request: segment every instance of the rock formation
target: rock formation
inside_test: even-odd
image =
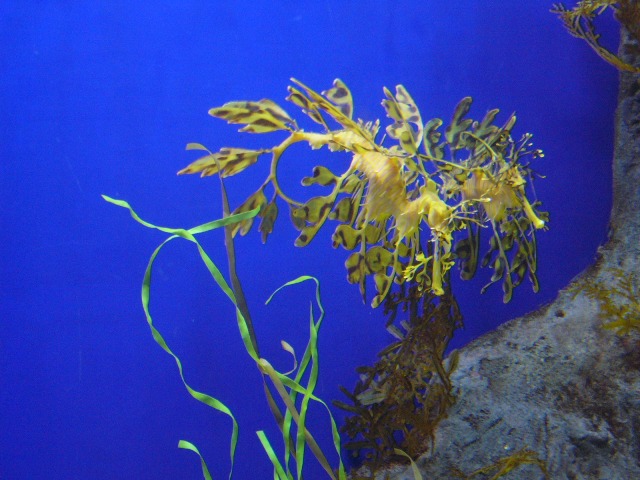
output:
[[[547,465],[549,479],[623,479],[640,478],[640,356],[640,342],[637,337],[620,335],[601,327],[604,322],[598,302],[586,295],[582,287],[596,283],[611,287],[616,280],[611,268],[621,269],[627,275],[640,275],[640,76],[621,71],[618,104],[615,120],[616,133],[613,166],[613,184],[614,192],[609,241],[598,251],[598,260],[561,292],[553,303],[521,318],[515,319],[461,349],[459,366],[451,378],[456,388],[457,402],[437,430],[435,448],[416,461],[425,479],[457,478],[451,472],[456,468],[469,473],[525,448],[534,452]],[[620,56],[631,65],[640,65],[637,44],[623,29]],[[521,465],[504,477],[524,480],[545,478],[537,465]],[[375,478],[414,479],[411,468],[397,467],[378,474]]]

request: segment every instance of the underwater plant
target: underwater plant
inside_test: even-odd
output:
[[[379,137],[380,122],[353,120],[353,95],[342,81],[336,79],[330,89],[320,94],[293,78],[287,99],[323,128],[320,132],[303,130],[284,109],[269,99],[229,102],[208,111],[211,115],[242,126],[240,132],[261,133],[284,131],[289,133],[282,142],[270,148],[255,150],[227,146],[214,153],[200,143],[188,143],[187,149],[206,153],[177,173],[219,177],[224,218],[188,230],[158,227],[140,219],[126,202],[105,197],[107,201],[127,209],[137,222],[172,235],[152,253],[142,286],[143,307],[155,341],[176,360],[184,385],[193,397],[229,416],[233,422],[231,441],[232,468],[239,427],[230,409],[218,400],[191,388],[184,380],[181,363],[154,326],[149,309],[152,266],[160,249],[169,241],[180,237],[195,243],[204,262],[218,285],[235,306],[238,325],[245,348],[261,373],[268,405],[283,436],[284,454],[280,460],[263,431],[256,433],[274,468],[274,479],[302,478],[305,448],[309,448],[331,479],[346,479],[338,430],[327,404],[313,394],[317,379],[317,335],[324,313],[316,291],[320,319],[311,314],[309,343],[299,364],[286,341],[281,346],[294,356],[294,370],[281,374],[261,355],[235,264],[234,236],[247,234],[258,217],[263,243],[272,232],[279,212],[278,200],[287,204],[293,226],[300,232],[294,245],[307,246],[328,219],[339,222],[332,235],[334,249],[340,246],[352,252],[345,262],[348,282],[358,284],[362,297],[366,300],[366,279],[372,276],[376,291],[371,306],[385,305],[385,313],[390,316],[386,327],[398,340],[380,352],[377,365],[359,368],[361,379],[353,393],[343,389],[354,405],[335,403],[352,414],[341,430],[352,439],[346,446],[356,452],[363,451],[373,467],[391,458],[409,461],[417,480],[421,476],[413,460],[434,438],[435,428],[454,400],[450,375],[457,365],[455,352],[445,361],[444,354],[455,330],[462,325],[462,318],[450,287],[450,268],[458,262],[463,280],[473,278],[479,264],[493,268],[492,278],[482,291],[501,280],[504,303],[510,300],[514,289],[528,276],[534,291],[538,291],[535,230],[547,228],[548,214],[541,211],[530,187],[535,175],[529,160],[544,156],[541,150],[533,148],[529,132],[516,141],[511,134],[517,118],[512,114],[502,126],[493,125],[499,110],[489,110],[481,120],[466,118],[473,99],[464,97],[455,108],[452,120],[442,132],[443,121],[437,118],[424,122],[414,101],[402,84],[396,87],[395,94],[385,88],[382,104],[392,123],[385,128],[386,135]],[[303,142],[313,148],[351,155],[342,173],[336,174],[324,166],[316,166],[311,176],[302,179],[303,186],[331,187],[331,192],[302,201],[295,200],[282,190],[277,170],[282,156],[292,145]],[[265,155],[271,155],[269,174],[257,190],[231,213],[223,180],[244,171]],[[338,455],[338,467],[333,469],[305,423],[310,401],[321,403],[329,412],[334,447]],[[224,230],[231,286],[226,281],[195,236],[221,226]],[[479,262],[481,228],[491,229],[489,248]],[[178,446],[200,454],[194,444],[181,440]],[[394,325],[399,307],[409,316]],[[212,477],[200,455],[205,480]],[[301,277],[286,285],[300,283],[313,277]]]
[[[622,336],[640,333],[640,303],[638,287],[639,281],[636,275],[619,268],[610,268],[606,270],[610,276],[610,280],[606,282],[602,280],[594,282],[577,283],[571,286],[569,290],[575,295],[582,292],[589,298],[596,301],[598,305],[600,318],[604,321],[602,328],[610,330]]]
[[[468,474],[456,469],[452,472],[457,478],[461,478],[466,480],[470,480],[479,475],[487,475],[492,474],[489,480],[496,480],[508,474],[520,466],[529,464],[539,467],[545,479],[549,479],[546,463],[540,459],[534,451],[524,448],[498,460],[487,466],[478,469]]]
[[[482,261],[483,266],[490,265],[494,272],[488,286],[502,280],[505,303],[511,299],[513,290],[527,275],[534,289],[538,291],[535,230],[546,227],[548,214],[538,211],[539,202],[529,200],[526,188],[535,176],[528,160],[543,156],[542,150],[532,148],[531,134],[526,133],[517,141],[510,135],[517,119],[513,113],[501,128],[493,124],[499,110],[489,110],[481,121],[465,118],[473,100],[469,97],[463,98],[456,107],[451,123],[441,133],[442,119],[435,118],[424,123],[413,99],[402,85],[397,85],[395,94],[385,88],[383,106],[392,122],[386,129],[386,137],[378,138],[380,123],[353,119],[353,102],[351,92],[339,78],[329,90],[320,94],[293,78],[287,99],[323,128],[321,132],[308,132],[300,128],[284,109],[271,100],[233,101],[209,110],[209,114],[233,124],[242,124],[241,132],[258,133],[285,131],[289,134],[279,145],[259,150],[225,147],[214,153],[199,143],[188,144],[186,149],[205,151],[204,155],[177,173],[230,176],[243,172],[265,154],[271,156],[270,171],[263,183],[233,213],[239,213],[258,208],[263,243],[273,230],[278,213],[278,198],[288,206],[293,225],[300,231],[295,246],[307,246],[328,218],[339,222],[333,233],[333,246],[355,251],[345,261],[348,282],[359,285],[362,296],[366,298],[365,279],[372,275],[376,291],[371,306],[378,307],[388,294],[393,283],[415,282],[420,290],[443,295],[443,278],[457,260],[460,264],[462,279],[474,277],[478,263],[480,228],[490,225],[492,232],[489,249]],[[306,201],[294,200],[282,190],[278,177],[279,162],[288,148],[303,141],[313,149],[327,148],[332,152],[349,152],[351,159],[342,173],[335,174],[324,166],[315,166],[312,176],[301,179],[304,186],[317,185],[333,188],[327,195],[313,197]],[[253,217],[232,226],[232,233],[245,235],[253,225]],[[455,241],[454,233],[465,230],[466,236]],[[269,184],[273,191],[268,201],[265,191]],[[385,147],[387,136],[393,144]]]
[[[603,46],[600,41],[600,36],[596,31],[595,20],[610,8],[613,12],[614,16],[639,43],[640,41],[640,3],[633,0],[580,0],[573,9],[568,9],[561,3],[553,5],[552,13],[557,14],[570,34],[585,41],[599,56],[612,65],[621,70],[633,73],[640,73],[640,68],[629,64]],[[634,47],[638,49],[638,43]]]
[[[384,304],[385,312],[389,317],[386,328],[395,338],[394,342],[378,353],[379,360],[372,366],[362,366],[357,369],[360,379],[352,393],[341,386],[342,391],[352,403],[333,401],[334,405],[350,413],[341,429],[351,439],[343,446],[353,451],[354,455],[362,459],[369,470],[374,471],[390,462],[399,461],[404,463],[403,454],[413,459],[435,444],[435,428],[447,414],[449,408],[455,401],[450,375],[457,365],[457,351],[451,352],[445,363],[444,355],[455,331],[462,326],[462,315],[447,283],[444,295],[438,296],[430,292],[421,292],[415,284],[408,288],[406,283],[400,286],[400,291],[389,294]],[[398,313],[402,314],[398,322]],[[398,450],[404,453],[399,456]]]
[[[269,361],[260,355],[250,316],[235,269],[235,256],[232,240],[226,243],[232,287],[228,284],[218,268],[197,239],[198,235],[219,228],[227,229],[236,223],[253,217],[258,213],[257,209],[229,216],[226,193],[222,184],[223,203],[225,212],[224,218],[206,223],[189,229],[160,227],[141,219],[127,202],[102,195],[103,199],[112,204],[127,209],[134,220],[146,227],[170,234],[154,251],[149,260],[142,284],[141,299],[148,325],[157,344],[175,360],[183,385],[193,398],[226,415],[232,420],[232,432],[230,440],[231,469],[228,477],[232,479],[236,447],[239,433],[238,424],[230,408],[216,398],[196,390],[189,385],[184,378],[182,362],[170,348],[153,321],[150,309],[152,270],[159,253],[171,240],[182,238],[195,244],[202,260],[217,285],[235,306],[238,328],[247,353],[261,373],[269,406],[281,431],[285,450],[280,460],[263,430],[256,432],[260,442],[274,467],[274,479],[279,480],[301,479],[306,448],[307,446],[332,480],[346,480],[346,473],[340,456],[341,450],[340,439],[335,421],[327,404],[314,394],[318,376],[318,351],[317,347],[318,333],[325,313],[320,300],[319,283],[314,277],[302,276],[287,283],[275,291],[267,300],[267,304],[280,289],[307,281],[313,281],[316,285],[315,300],[321,315],[316,319],[312,310],[310,314],[310,337],[302,357],[299,362],[292,347],[286,341],[281,341],[283,349],[293,356],[294,368],[284,374],[276,370]],[[307,412],[311,401],[319,403],[327,410],[331,426],[333,445],[338,455],[338,466],[334,471],[322,450],[306,426]],[[200,457],[203,476],[207,480],[212,479],[208,466],[196,446],[189,441],[179,440],[178,447],[195,453]],[[284,405],[284,414],[276,402],[278,396]],[[269,379],[276,391],[276,396],[271,391],[266,379]],[[292,459],[295,463],[295,478],[289,464]],[[294,435],[293,423],[297,428]]]

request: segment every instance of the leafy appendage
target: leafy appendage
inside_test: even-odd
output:
[[[202,177],[214,175],[220,172],[221,177],[228,177],[241,172],[255,163],[260,155],[270,152],[267,150],[250,150],[239,148],[222,148],[218,153],[211,153],[197,160],[184,169],[180,170],[177,174],[187,174],[200,173]]]
[[[242,132],[262,133],[280,130],[290,130],[289,124],[294,122],[285,111],[274,102],[268,99],[263,99],[256,102],[248,101],[239,101],[229,102],[220,107],[210,109],[208,113],[212,116],[223,119],[232,124],[244,124],[245,126],[239,130]]]
[[[384,91],[386,98],[382,103],[389,117],[396,121],[391,125],[389,125],[386,130],[390,137],[397,140],[404,151],[411,155],[417,154],[419,146],[422,140],[423,130],[423,126],[420,113],[414,101],[406,90],[402,85],[397,85],[395,97],[386,87]]]
[[[335,80],[332,87],[321,94],[293,78],[287,99],[323,128],[319,133],[301,130],[286,111],[271,100],[229,102],[208,112],[231,123],[244,125],[240,131],[261,133],[283,130],[289,134],[281,143],[268,149],[252,150],[225,147],[214,154],[198,143],[186,147],[208,153],[179,172],[227,177],[241,172],[255,163],[264,155],[270,155],[271,163],[267,179],[233,213],[260,208],[260,231],[264,242],[273,230],[278,211],[277,201],[283,201],[288,207],[292,223],[300,233],[295,242],[297,246],[307,246],[327,220],[339,221],[333,235],[333,245],[352,251],[346,263],[348,281],[357,285],[365,298],[367,278],[372,278],[375,291],[372,304],[377,307],[386,298],[394,283],[415,282],[419,290],[443,294],[443,279],[456,260],[460,263],[463,279],[473,278],[478,264],[494,268],[491,283],[502,282],[505,302],[510,299],[514,288],[527,276],[537,291],[535,230],[546,227],[547,215],[537,210],[540,203],[527,199],[526,188],[534,176],[527,159],[543,156],[541,151],[532,149],[528,133],[516,142],[510,135],[516,119],[513,114],[501,127],[494,124],[498,109],[490,110],[480,122],[467,117],[473,100],[467,96],[456,106],[452,120],[442,133],[443,120],[433,119],[423,124],[422,117],[412,97],[401,84],[393,92],[384,88],[383,106],[392,123],[386,128],[387,142],[377,139],[380,123],[353,119],[353,98],[343,81]],[[304,186],[318,185],[331,190],[302,202],[289,197],[280,186],[277,173],[280,160],[290,146],[304,141],[313,149],[348,152],[353,158],[340,174],[316,165],[311,176],[301,179]],[[490,248],[482,262],[478,261],[480,229],[487,226],[492,228]],[[233,234],[246,234],[252,227],[253,219],[234,225]],[[273,190],[273,198],[268,201],[265,192],[268,187]]]
[[[353,99],[350,91],[344,83],[339,78],[333,81],[333,87],[327,91],[321,93],[338,108],[345,117],[352,118],[353,110]]]
[[[264,215],[263,210],[267,203],[267,199],[264,193],[263,189],[259,189],[249,197],[237,208],[231,214],[237,214],[253,210],[259,207],[260,211],[259,215]],[[238,232],[241,235],[246,235],[251,229],[255,217],[251,217],[251,218],[235,223],[230,227],[234,237]]]

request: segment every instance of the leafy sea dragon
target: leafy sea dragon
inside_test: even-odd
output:
[[[233,124],[242,124],[241,132],[260,133],[284,130],[289,134],[281,143],[269,149],[253,150],[225,147],[214,153],[199,143],[188,144],[186,149],[205,151],[204,155],[177,173],[232,176],[251,166],[263,155],[271,155],[270,171],[264,183],[232,213],[238,213],[260,207],[260,231],[264,242],[273,229],[278,213],[278,198],[289,206],[292,223],[300,233],[295,242],[296,247],[308,245],[328,218],[340,222],[333,234],[333,246],[353,251],[345,262],[348,282],[359,284],[361,295],[366,298],[365,282],[367,276],[373,276],[376,292],[372,304],[375,308],[384,300],[393,282],[415,281],[422,289],[430,289],[437,295],[443,294],[443,279],[456,260],[460,263],[462,278],[472,278],[478,265],[480,228],[490,225],[493,231],[489,251],[482,260],[483,266],[490,265],[494,270],[490,285],[502,279],[505,303],[510,300],[513,289],[527,274],[537,292],[535,230],[546,227],[547,213],[537,211],[538,202],[529,202],[525,189],[534,174],[523,158],[544,156],[541,151],[532,149],[528,133],[518,143],[510,137],[516,116],[511,116],[502,128],[492,124],[499,110],[490,110],[480,122],[464,118],[472,103],[467,96],[456,107],[452,121],[441,138],[442,119],[433,119],[423,124],[419,110],[404,86],[398,85],[394,94],[385,88],[382,104],[393,123],[385,129],[391,145],[386,145],[378,137],[380,122],[353,121],[353,102],[351,92],[339,78],[329,90],[320,94],[293,78],[287,99],[323,128],[321,132],[308,132],[300,128],[284,109],[271,100],[233,101],[209,110],[209,114]],[[292,199],[283,191],[278,181],[277,169],[285,151],[298,142],[305,142],[313,149],[327,148],[333,152],[350,152],[352,160],[342,174],[337,175],[324,166],[315,166],[312,176],[301,179],[304,186],[315,184],[333,188],[327,195],[313,197],[304,202]],[[244,235],[252,228],[253,218],[234,225],[232,233]],[[454,243],[454,233],[465,229],[468,235]],[[272,192],[269,200],[264,192],[270,184]],[[427,226],[428,234],[424,239],[423,226]]]

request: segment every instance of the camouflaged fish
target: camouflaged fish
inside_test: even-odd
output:
[[[283,131],[288,135],[281,143],[268,149],[252,150],[225,147],[214,154],[201,144],[188,144],[187,149],[205,151],[205,155],[177,173],[182,174],[220,175],[226,177],[240,173],[266,154],[271,158],[270,173],[260,187],[232,213],[238,213],[260,207],[259,228],[264,242],[273,229],[278,213],[278,199],[288,205],[292,222],[300,233],[294,245],[307,246],[328,219],[340,222],[333,234],[333,246],[352,251],[345,263],[349,282],[359,285],[362,296],[366,298],[366,278],[372,276],[376,291],[372,304],[375,308],[384,300],[393,283],[412,281],[438,295],[442,294],[444,277],[457,260],[464,280],[473,277],[478,266],[480,229],[491,227],[490,247],[480,263],[495,270],[489,285],[502,280],[505,303],[510,300],[513,290],[527,275],[537,292],[535,230],[545,228],[549,216],[538,210],[539,202],[530,202],[525,191],[534,176],[527,159],[543,156],[542,151],[532,148],[530,133],[517,142],[510,136],[517,117],[511,115],[502,128],[492,124],[499,110],[490,110],[480,122],[465,118],[473,101],[467,96],[456,106],[451,123],[441,133],[442,119],[433,119],[424,123],[413,99],[401,84],[393,93],[385,88],[382,105],[392,123],[386,127],[386,142],[378,138],[380,122],[353,121],[353,102],[351,92],[339,78],[328,91],[318,93],[293,78],[287,99],[320,126],[320,132],[308,132],[300,128],[284,109],[271,100],[229,102],[208,111],[211,115],[242,126],[241,132],[261,133]],[[301,179],[304,186],[320,185],[330,189],[326,195],[298,201],[288,196],[278,182],[277,170],[282,156],[290,146],[304,141],[313,149],[327,148],[331,151],[347,151],[352,159],[338,175],[324,166],[315,166],[312,176]],[[254,224],[252,219],[233,225],[233,234],[246,234]]]

